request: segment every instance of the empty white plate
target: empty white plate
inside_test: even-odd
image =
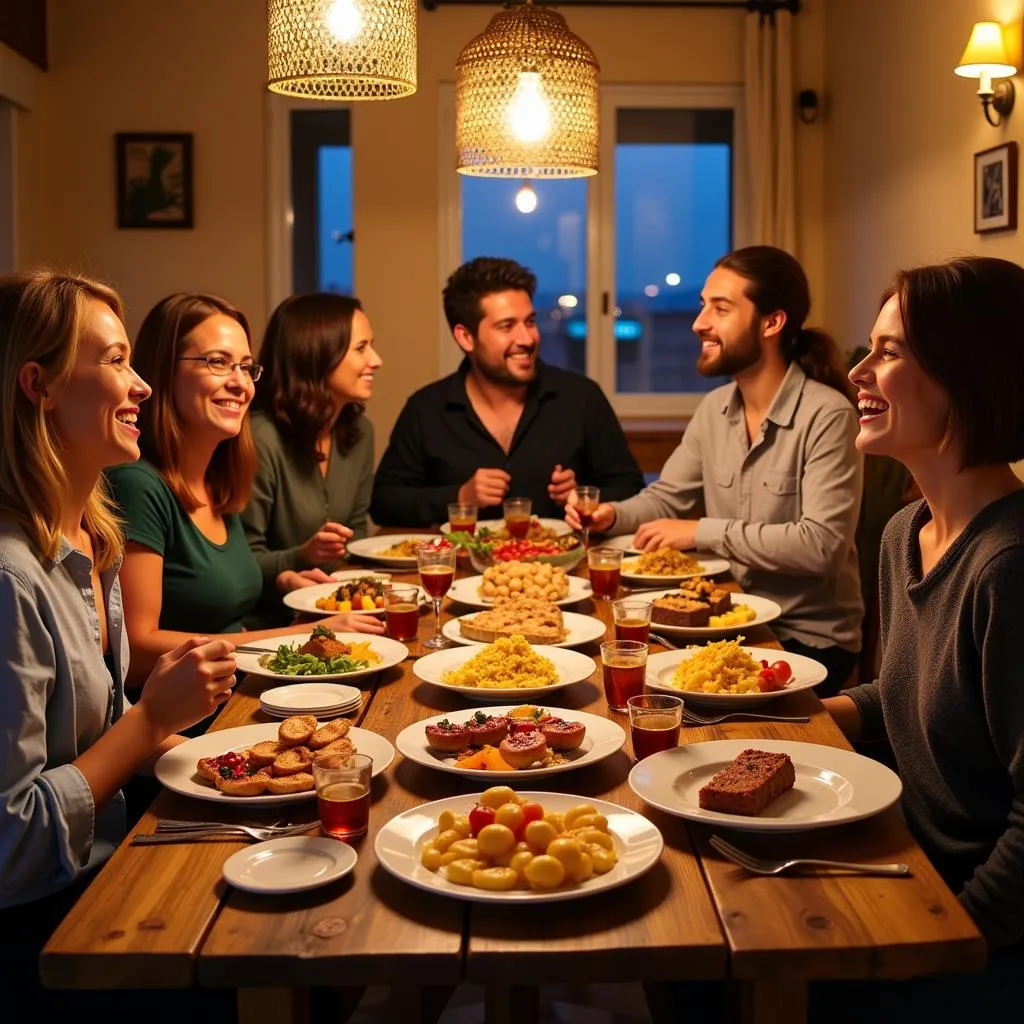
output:
[[[353,713],[358,712],[361,706],[361,700],[348,705],[328,708],[308,709],[302,713],[314,714],[318,719],[329,719]],[[295,712],[276,708],[261,704],[261,710],[272,717],[281,719],[285,719],[293,716]]]
[[[357,862],[357,853],[348,843],[323,837],[296,836],[275,839],[253,845],[235,853],[223,864],[223,878],[236,888],[255,893],[291,893],[315,888],[342,878],[354,868]]]
[[[266,690],[260,695],[261,703],[267,706],[286,711],[290,714],[313,713],[318,709],[345,706],[361,700],[361,691],[357,688],[341,684],[310,682],[275,687]]]

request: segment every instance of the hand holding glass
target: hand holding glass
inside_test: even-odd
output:
[[[425,648],[444,648],[447,644],[441,632],[440,621],[440,611],[442,599],[450,588],[454,578],[456,562],[456,548],[450,545],[442,547],[431,544],[423,544],[417,550],[417,561],[422,585],[433,601],[435,624],[434,635],[422,643]]]
[[[593,516],[600,503],[600,491],[598,487],[592,486],[578,486],[575,491],[575,499],[573,503],[580,521],[583,534],[583,542],[584,548],[589,547],[589,535]]]

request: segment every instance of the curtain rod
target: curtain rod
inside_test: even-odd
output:
[[[629,7],[666,8],[744,9],[750,12],[758,12],[764,15],[771,15],[778,10],[787,10],[794,15],[798,13],[801,7],[800,0],[718,0],[635,0],[562,0],[561,4],[555,0],[550,6],[579,7]],[[515,6],[510,3],[503,3],[499,0],[421,0],[421,5],[428,13],[443,5],[456,6],[484,5],[491,6]]]

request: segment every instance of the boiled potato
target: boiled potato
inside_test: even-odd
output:
[[[499,857],[513,850],[516,843],[515,837],[511,829],[504,824],[496,823],[488,825],[481,829],[477,837],[478,852],[483,856],[491,858]]]
[[[561,885],[565,877],[565,871],[561,862],[552,856],[541,855],[533,858],[524,868],[525,877],[532,887],[540,889],[553,889]]]
[[[516,803],[516,795],[510,787],[506,786],[497,786],[487,789],[481,796],[480,801],[481,805],[492,808],[496,810],[505,804],[512,803]]]

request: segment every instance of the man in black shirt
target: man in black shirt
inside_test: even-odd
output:
[[[614,412],[599,387],[587,378],[542,363],[539,358],[540,341],[532,299],[536,285],[535,275],[512,260],[480,257],[455,270],[442,293],[446,318],[465,359],[457,372],[418,391],[408,400],[394,428],[374,481],[371,515],[381,525],[425,526],[447,520],[448,502],[476,503],[482,518],[499,517],[504,497],[530,497],[535,515],[561,517],[567,498],[577,484],[600,486],[602,500],[621,500],[638,492],[645,483]]]

